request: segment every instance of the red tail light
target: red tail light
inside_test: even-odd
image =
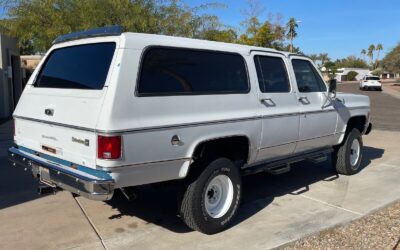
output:
[[[369,82],[366,80],[364,80],[364,82]]]
[[[100,136],[99,134],[98,139],[98,158],[101,159],[117,159],[121,158],[122,146],[122,140],[121,136]]]

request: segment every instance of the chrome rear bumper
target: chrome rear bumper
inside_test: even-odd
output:
[[[57,162],[57,158],[43,154],[37,153],[25,148],[13,147],[9,149],[9,160],[12,162],[13,166],[22,166],[27,171],[31,171],[34,177],[39,179],[44,184],[54,187],[58,187],[89,199],[102,201],[111,199],[114,192],[114,181],[105,171],[94,170],[81,166],[61,164],[66,162],[61,160],[62,163]]]

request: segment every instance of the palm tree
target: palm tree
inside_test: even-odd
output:
[[[367,54],[370,59],[371,65],[373,65],[373,60],[374,56],[375,46],[372,44],[371,44],[368,49],[368,53]]]
[[[376,63],[376,67],[378,67],[379,59],[380,55],[380,51],[384,50],[383,49],[383,45],[380,43],[378,44],[377,44],[376,48],[377,54]]]
[[[319,59],[321,62],[321,67],[325,66],[326,63],[330,61],[330,59],[327,53],[320,53],[319,55]]]
[[[318,59],[319,61],[319,56],[316,54],[311,54],[307,56],[315,63],[317,63]]]
[[[366,57],[367,51],[364,49],[361,50],[361,56],[362,54],[364,61],[365,59],[365,55]]]
[[[290,18],[290,19],[286,26],[288,31],[287,33],[287,37],[290,41],[290,52],[293,52],[293,42],[294,38],[298,35],[296,30],[298,27],[297,20],[296,22],[295,18]]]

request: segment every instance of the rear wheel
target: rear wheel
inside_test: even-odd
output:
[[[363,148],[363,143],[361,134],[359,130],[354,127],[350,132],[345,139],[344,143],[336,148],[333,155],[333,163],[336,169],[339,174],[350,175],[354,174],[359,172],[362,158]]]
[[[206,234],[213,234],[221,231],[227,228],[237,212],[240,203],[241,195],[241,178],[238,168],[229,159],[223,158],[219,158],[210,163],[203,172],[187,184],[186,189],[183,194],[179,205],[181,218],[191,228]]]

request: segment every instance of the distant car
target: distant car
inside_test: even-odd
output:
[[[360,89],[363,90],[375,89],[381,91],[382,89],[382,85],[381,80],[379,77],[375,76],[364,76],[362,80],[360,82]]]

